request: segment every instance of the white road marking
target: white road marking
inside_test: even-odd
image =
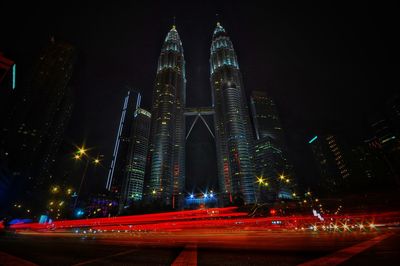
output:
[[[387,233],[368,240],[352,246],[338,251],[334,253],[321,258],[316,259],[297,265],[300,266],[333,266],[338,265],[346,261],[352,257],[379,243],[390,236],[394,235],[394,233]]]
[[[190,245],[186,245],[184,249],[178,256],[171,265],[172,266],[197,266],[197,245],[193,244],[188,244]]]
[[[90,260],[78,263],[73,265],[74,266],[90,264],[91,263],[100,261],[115,257],[128,254],[138,250],[139,249],[131,249],[133,250],[129,250],[122,252],[110,255],[103,257]]]

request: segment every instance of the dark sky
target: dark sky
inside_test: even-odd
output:
[[[360,140],[367,134],[365,127],[369,117],[381,108],[386,100],[398,89],[396,58],[398,47],[397,9],[389,4],[382,5],[354,4],[286,4],[273,1],[126,1],[117,4],[113,1],[92,1],[88,3],[75,3],[68,1],[53,1],[49,3],[37,1],[2,1],[0,7],[3,24],[0,45],[0,51],[17,62],[22,72],[27,69],[52,35],[58,40],[68,41],[78,49],[78,61],[72,83],[76,94],[75,109],[68,128],[66,146],[63,151],[68,151],[68,145],[86,143],[93,153],[104,155],[104,169],[90,172],[88,176],[90,187],[100,187],[105,185],[106,171],[110,160],[123,100],[127,85],[143,93],[145,107],[149,110],[157,61],[163,40],[172,23],[172,17],[176,15],[176,25],[184,46],[187,70],[187,106],[204,106],[210,104],[209,63],[209,51],[216,13],[230,36],[236,51],[248,95],[254,89],[267,91],[276,101],[286,135],[291,157],[300,183],[312,180],[315,175],[312,165],[311,153],[306,143],[316,133],[322,131],[340,132],[350,139]],[[206,134],[206,129],[199,124],[187,146],[187,156],[188,190],[195,186],[215,186],[216,169],[213,139]]]

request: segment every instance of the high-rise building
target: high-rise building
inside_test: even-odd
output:
[[[349,167],[351,171],[351,175],[350,184],[352,193],[362,192],[363,193],[368,192],[372,189],[377,192],[381,189],[395,188],[396,183],[394,182],[390,167],[387,162],[383,157],[384,155],[377,139],[369,139],[351,148],[348,163],[349,161]]]
[[[75,48],[69,44],[62,42],[57,42],[52,39],[48,46],[40,55],[39,59],[34,67],[29,80],[25,81],[23,85],[19,86],[19,95],[15,98],[16,103],[8,113],[7,118],[2,125],[2,140],[0,144],[1,148],[7,155],[7,163],[14,176],[18,176],[14,185],[19,188],[14,192],[27,200],[35,195],[41,195],[43,189],[47,189],[52,177],[52,168],[72,109],[72,92],[69,86],[75,60]],[[41,198],[34,196],[38,207]]]
[[[9,168],[8,167],[8,162],[7,158],[8,153],[4,149],[4,144],[1,144],[4,139],[4,133],[3,129],[6,128],[5,123],[7,123],[8,118],[10,109],[13,105],[15,93],[14,93],[16,77],[15,78],[16,70],[16,64],[11,60],[7,58],[0,52],[0,126],[0,193],[0,216],[4,214],[3,212],[6,211],[7,206],[7,199],[11,197],[12,193],[10,189],[12,185],[12,180],[13,178]]]
[[[345,154],[343,145],[338,141],[336,136],[330,134],[323,136],[315,136],[308,142],[311,146],[320,175],[319,190],[321,194],[331,195],[336,193],[340,193],[346,190],[349,183],[350,171],[348,167],[348,162]]]
[[[246,204],[255,202],[255,178],[252,145],[252,134],[246,97],[238,62],[231,40],[223,27],[218,22],[212,37],[210,63],[212,95],[212,104],[215,110],[215,125],[216,149],[219,185],[220,190],[224,196],[224,201],[232,201],[232,196],[242,198]]]
[[[394,129],[397,133],[398,134],[400,134],[400,95],[395,95],[388,100],[387,105],[387,110],[388,116],[391,122],[391,124]]]
[[[6,58],[0,51],[0,128],[0,152],[5,153],[1,149],[4,148],[4,144],[1,144],[3,141],[4,143],[7,133],[5,132],[9,131],[10,123],[12,119],[11,115],[13,112],[11,111],[15,108],[16,92],[16,63],[10,59]]]
[[[185,63],[183,49],[181,40],[174,25],[166,37],[159,58],[153,94],[151,134],[150,153],[150,174],[146,188],[149,199],[161,199],[163,204],[175,207],[177,203],[181,201],[182,196],[185,186],[185,127],[184,112],[186,93]]]
[[[122,189],[124,181],[126,174],[127,166],[129,163],[129,148],[131,144],[131,133],[136,112],[137,109],[140,108],[141,98],[141,94],[133,91],[129,90],[124,98],[122,110],[120,119],[117,130],[117,134],[114,147],[112,159],[110,167],[108,174],[106,185],[106,189],[111,192],[113,197],[117,198],[121,198],[122,194]]]
[[[16,87],[16,64],[12,60],[7,58],[0,52],[0,93],[4,93],[5,90],[14,90]]]
[[[42,161],[42,165],[40,169],[39,176],[48,177],[53,178],[53,170],[54,165],[53,163],[56,157],[62,142],[64,138],[64,133],[67,127],[72,114],[74,103],[74,95],[71,87],[66,87],[63,98],[55,110],[55,114],[51,126],[48,130],[47,136],[42,146],[41,153],[43,154]]]
[[[373,121],[370,126],[372,132],[369,142],[375,146],[375,153],[386,163],[388,168],[390,171],[390,175],[397,185],[400,186],[400,116],[400,103],[399,97],[391,97],[386,105],[385,111],[380,113]]]
[[[254,145],[255,167],[255,171],[257,178],[261,178],[265,183],[258,184],[256,189],[258,202],[273,202],[279,199],[291,199],[294,191],[295,181],[294,179],[292,166],[288,161],[284,151],[280,149],[276,142],[270,137],[266,137],[255,141]]]
[[[268,96],[266,92],[260,91],[252,91],[250,99],[250,103],[252,116],[256,137],[257,139],[261,139],[269,137],[282,146],[284,142],[283,139],[283,130],[280,121],[276,106],[273,100]]]
[[[257,177],[262,177],[270,185],[266,186],[259,185],[257,191],[259,201],[273,201],[279,198],[292,198],[292,189],[294,185],[294,179],[293,166],[289,163],[281,124],[275,103],[265,92],[259,91],[253,91],[250,98],[250,104],[254,129],[256,140],[254,148],[255,160],[255,172]]]
[[[142,200],[147,157],[149,145],[149,139],[151,120],[151,114],[143,109],[139,108],[135,110],[132,128],[131,127],[130,142],[127,156],[127,165],[125,171],[125,176],[123,184],[122,194],[120,200],[120,213],[125,206],[129,206],[134,201]]]

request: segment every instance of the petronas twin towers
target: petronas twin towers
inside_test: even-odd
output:
[[[223,205],[229,203],[233,197],[241,197],[245,203],[255,203],[255,191],[254,186],[255,180],[252,145],[252,134],[246,98],[238,62],[232,43],[224,28],[218,22],[212,37],[210,61],[210,79],[212,91],[212,106],[197,111],[199,116],[206,109],[207,114],[214,114],[214,119],[219,191],[218,195]],[[167,35],[160,54],[153,94],[153,102],[148,180],[145,193],[151,197],[162,199],[166,204],[177,205],[185,196],[185,137],[186,133],[185,116],[189,114],[189,110],[186,106],[186,86],[184,53],[182,43],[174,25]],[[192,108],[190,113],[194,113]]]

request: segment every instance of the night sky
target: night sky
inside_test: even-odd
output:
[[[123,101],[127,85],[143,94],[143,107],[150,110],[152,92],[158,58],[162,44],[175,16],[177,28],[185,50],[188,106],[210,106],[209,58],[212,33],[215,26],[217,13],[220,21],[230,36],[237,54],[247,93],[255,89],[267,91],[276,102],[284,128],[290,157],[294,164],[298,181],[302,184],[315,181],[315,171],[307,141],[320,131],[338,133],[355,142],[369,135],[366,126],[370,118],[383,107],[385,101],[397,91],[398,85],[395,56],[398,49],[396,21],[398,16],[395,7],[388,4],[381,6],[363,4],[329,5],[279,4],[274,1],[260,5],[259,1],[199,1],[195,3],[166,1],[127,1],[118,4],[113,1],[97,1],[75,4],[69,1],[55,1],[48,3],[21,1],[3,1],[0,5],[2,24],[0,50],[8,57],[16,61],[22,77],[29,69],[41,49],[47,45],[50,36],[70,43],[78,49],[78,59],[72,82],[75,92],[75,107],[66,135],[66,140],[61,151],[61,158],[69,158],[73,143],[79,145],[83,143],[92,148],[91,154],[104,154],[104,168],[89,172],[87,188],[96,189],[104,186],[110,161]],[[199,123],[193,132],[187,145],[187,188],[216,186],[215,152],[213,139],[207,135],[205,127]]]

